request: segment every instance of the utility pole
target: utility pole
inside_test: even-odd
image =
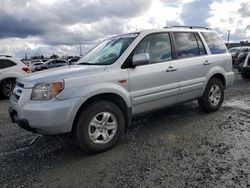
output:
[[[231,30],[228,30],[227,45],[229,45],[230,38],[230,34]]]
[[[82,51],[81,42],[80,43],[80,57],[84,56],[83,55]]]

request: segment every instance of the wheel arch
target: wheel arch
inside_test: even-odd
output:
[[[220,80],[222,83],[225,89],[226,85],[226,80],[225,76],[221,73],[217,73],[215,74],[212,76],[211,76],[209,80],[213,79],[211,78],[216,78]]]
[[[220,72],[216,72],[216,73],[210,75],[210,77],[208,78],[204,88],[203,89],[202,94],[201,92],[201,96],[202,96],[207,86],[207,85],[212,78],[216,78],[222,81],[222,83],[224,87],[225,90],[226,86],[226,78],[224,74]]]
[[[9,80],[16,80],[18,78],[16,77],[11,76],[13,77],[8,77],[1,80],[0,81],[0,86],[4,81]]]
[[[104,93],[100,94],[97,94],[87,99],[78,109],[74,119],[72,129],[71,131],[74,132],[76,129],[77,119],[78,121],[81,111],[89,105],[98,101],[105,100],[111,102],[112,102],[118,106],[121,110],[123,113],[125,117],[125,126],[128,127],[129,127],[131,122],[132,116],[132,111],[131,107],[128,107],[124,99],[119,95],[115,93]]]

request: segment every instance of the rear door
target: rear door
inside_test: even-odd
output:
[[[207,77],[207,78],[211,77],[211,75],[213,72],[214,75],[214,71],[212,72],[211,70],[211,69],[216,67],[217,70],[220,69],[226,72],[231,72],[232,70],[232,58],[230,54],[229,54],[225,45],[223,41],[218,35],[217,33],[213,32],[202,32],[201,35],[205,41],[207,45],[207,47],[211,54],[208,58],[208,63],[204,66],[204,70]]]
[[[132,102],[132,106],[133,114],[135,114],[167,106],[176,103],[178,92],[179,94],[179,86],[177,74],[177,69],[176,64],[171,60],[173,59],[171,46],[171,42],[169,33],[158,33],[154,34],[151,34],[145,37],[139,44],[135,49],[132,55],[143,53],[148,53],[150,57],[150,63],[145,65],[136,66],[135,68],[130,68],[128,69],[130,80],[130,89]]]
[[[174,32],[173,37],[175,42],[176,52],[176,56],[178,64],[178,73],[180,88],[180,93],[177,102],[181,102],[197,98],[201,96],[204,86],[206,82],[206,75],[204,71],[204,64],[208,63],[208,56],[204,46],[198,33],[194,32]]]

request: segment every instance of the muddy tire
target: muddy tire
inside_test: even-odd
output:
[[[78,145],[84,150],[89,153],[99,153],[107,150],[111,148],[117,144],[121,138],[123,134],[125,126],[125,121],[124,116],[120,108],[116,104],[106,101],[100,101],[91,104],[84,109],[80,114],[76,124],[76,137]]]
[[[198,101],[200,107],[202,111],[207,112],[214,112],[218,110],[221,106],[223,102],[224,98],[224,87],[221,80],[220,80],[216,78],[212,78],[208,83],[202,96]]]
[[[6,99],[10,98],[11,93],[13,88],[15,84],[15,80],[13,79],[7,79],[9,80],[4,80],[0,85],[0,97]]]

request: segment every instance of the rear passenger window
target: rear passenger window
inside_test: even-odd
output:
[[[173,33],[175,39],[177,54],[178,57],[189,57],[198,56],[200,55],[200,51],[195,35],[195,33],[181,32],[175,32],[177,33]]]
[[[168,33],[157,33],[159,34],[155,34],[147,36],[143,39],[135,49],[134,51],[134,55],[137,54],[144,53],[148,53],[150,57],[150,63],[155,63],[167,61],[172,59],[172,52],[171,47],[170,38]]]
[[[9,60],[2,59],[1,61],[0,59],[0,69],[8,68],[17,65],[15,63]]]
[[[226,53],[227,51],[226,47],[224,43],[220,37],[215,33],[209,32],[203,32],[202,35],[207,43],[210,50],[212,54],[219,54]]]

